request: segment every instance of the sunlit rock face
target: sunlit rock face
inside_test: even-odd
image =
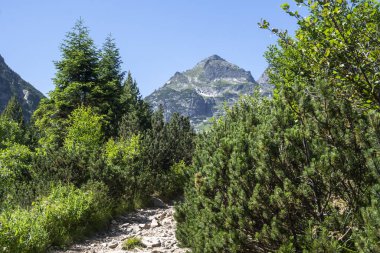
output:
[[[28,121],[34,111],[37,107],[40,100],[44,97],[42,93],[33,87],[32,85],[25,81],[6,64],[3,57],[0,54],[0,112],[2,112],[12,96],[16,97],[20,103],[22,107],[24,115],[24,118]]]
[[[191,69],[183,72],[177,72],[160,88],[147,97],[146,100],[156,109],[160,104],[163,105],[165,119],[168,120],[173,113],[176,112],[189,117],[192,124],[197,130],[201,130],[208,125],[211,117],[223,115],[225,106],[231,106],[238,100],[241,95],[252,94],[259,84],[255,81],[250,72],[243,69],[225,60],[219,56],[213,55],[203,60],[197,64]]]

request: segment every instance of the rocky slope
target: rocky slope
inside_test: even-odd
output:
[[[270,84],[268,75],[267,74],[267,70],[265,70],[263,74],[260,77],[257,82],[259,84],[260,88],[260,92],[262,96],[271,97],[272,97],[273,93],[274,86],[271,84]]]
[[[25,119],[29,120],[32,114],[38,105],[40,99],[44,97],[43,94],[33,87],[32,85],[25,81],[6,64],[3,57],[0,54],[0,112],[2,112],[7,104],[9,100],[12,96],[16,96],[21,105],[23,109]]]
[[[189,117],[191,122],[196,129],[202,129],[208,122],[209,118],[223,114],[225,105],[230,106],[236,102],[241,95],[251,94],[258,85],[252,76],[250,72],[243,69],[231,63],[216,55],[214,55],[201,61],[193,68],[184,72],[176,72],[174,76],[160,88],[144,99],[155,108],[163,104],[166,121],[169,119],[171,114],[176,112]]]
[[[175,229],[176,225],[173,216],[174,211],[173,206],[167,206],[158,200],[158,205],[154,208],[146,209],[142,209],[132,213],[129,213],[114,220],[111,224],[109,229],[81,243],[73,245],[65,251],[51,251],[55,253],[79,253],[126,253],[131,252],[180,253],[190,252],[186,249],[180,248],[175,237]],[[136,237],[141,239],[143,246],[129,250],[123,250],[122,247],[124,241],[132,237]]]

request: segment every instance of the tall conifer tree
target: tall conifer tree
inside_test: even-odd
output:
[[[15,96],[12,96],[4,110],[1,115],[3,118],[15,121],[16,122],[22,127],[24,126],[23,110],[20,104]]]
[[[99,93],[97,100],[100,106],[103,108],[100,112],[101,114],[105,115],[105,120],[109,122],[108,126],[106,128],[107,136],[115,136],[117,132],[117,126],[119,122],[122,115],[120,108],[121,106],[121,102],[120,97],[122,93],[122,84],[125,72],[121,70],[122,61],[120,56],[119,51],[113,38],[109,35],[103,45],[100,57],[98,72],[99,78],[99,83],[103,86]]]

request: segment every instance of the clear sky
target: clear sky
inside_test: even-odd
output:
[[[275,43],[276,39],[270,32],[259,29],[257,23],[263,18],[268,20],[276,28],[287,29],[292,33],[296,27],[296,21],[281,10],[280,5],[287,0],[0,0],[0,53],[10,67],[38,89],[46,94],[55,87],[52,82],[55,72],[53,61],[59,60],[61,56],[59,48],[67,33],[74,25],[77,19],[82,18],[97,46],[101,46],[107,35],[111,33],[115,39],[122,57],[124,70],[130,70],[137,81],[142,95],[146,96],[161,86],[177,71],[187,70],[206,57],[215,54],[251,72],[254,78],[258,79],[267,66],[263,55],[268,45]]]

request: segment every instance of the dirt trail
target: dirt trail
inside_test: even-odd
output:
[[[179,248],[178,243],[175,237],[175,231],[176,225],[173,216],[174,210],[173,206],[164,206],[160,207],[138,210],[135,212],[129,213],[112,221],[109,230],[99,233],[92,238],[80,243],[72,245],[67,251],[56,251],[53,253],[76,253],[80,252],[85,253],[115,253],[138,252],[163,253],[180,253],[191,252],[187,249]],[[123,241],[131,237],[136,237],[140,238],[145,247],[133,249],[134,250],[123,250],[122,245]]]

